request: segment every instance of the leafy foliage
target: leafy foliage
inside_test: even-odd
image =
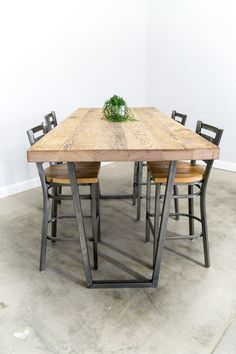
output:
[[[123,122],[129,120],[133,120],[133,118],[132,114],[129,110],[125,100],[123,98],[116,95],[113,95],[110,99],[106,100],[103,109],[103,113],[106,119],[107,119],[112,122]]]

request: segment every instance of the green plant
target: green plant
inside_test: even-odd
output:
[[[114,96],[107,100],[106,99],[103,109],[103,113],[105,118],[112,122],[121,122],[129,120],[133,120],[133,116],[128,107],[124,99],[123,98],[116,95],[112,95]]]

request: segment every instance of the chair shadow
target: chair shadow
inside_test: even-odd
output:
[[[163,247],[168,251],[184,258],[190,261],[195,264],[202,266],[204,266],[204,264],[197,260],[196,260],[181,252],[173,249],[166,245]],[[168,231],[168,235],[173,236],[179,236],[176,233]],[[187,241],[191,242],[193,241],[187,240],[186,239],[186,243]],[[172,241],[170,240],[166,240],[166,242],[168,241]],[[173,243],[176,240],[172,240]]]

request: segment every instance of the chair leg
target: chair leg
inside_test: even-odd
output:
[[[210,256],[209,251],[208,232],[207,222],[206,207],[206,203],[205,194],[203,191],[200,197],[200,207],[201,219],[202,231],[203,243],[204,255],[205,267],[210,267]]]
[[[99,183],[97,183],[96,188],[96,216],[98,221],[97,238],[98,242],[102,241],[101,240],[101,230],[100,213],[100,190]]]
[[[133,181],[133,205],[136,205],[137,191],[137,184],[138,168],[138,162],[135,162],[134,165]]]
[[[97,190],[97,185],[93,183],[93,184],[90,185],[91,197],[91,205],[92,221],[92,225],[93,243],[93,252],[94,268],[95,270],[98,269],[98,265],[97,246],[97,223],[97,209],[96,205],[97,193],[96,188]]]
[[[52,201],[51,216],[52,218],[56,218],[51,224],[51,236],[54,238],[56,238],[57,234],[57,205],[58,201],[53,197],[57,196],[58,188],[61,188],[54,186],[56,187],[52,187]]]
[[[177,214],[179,213],[179,200],[175,198],[174,201],[174,205],[176,215]],[[173,192],[176,197],[178,194],[178,187],[179,186],[175,185],[173,187]],[[179,220],[179,215],[177,215],[175,217],[176,220]]]
[[[192,198],[188,198],[188,214],[191,216],[195,215],[194,214],[194,199]],[[194,235],[194,219],[190,217],[189,218],[189,235]],[[194,189],[193,185],[189,185],[188,188],[188,194],[191,195],[193,194],[193,189]]]
[[[155,186],[155,203],[154,220],[154,235],[153,252],[153,261],[154,263],[156,253],[158,238],[159,230],[159,226],[160,208],[160,186],[161,185],[157,184]]]
[[[138,173],[137,191],[137,221],[140,221],[141,213],[141,203],[142,191],[142,187],[143,169],[143,162],[139,162]]]
[[[151,205],[151,175],[149,171],[147,171],[147,179],[146,196],[146,227],[145,238],[145,242],[150,242],[150,226],[149,221]]]
[[[62,186],[59,186],[57,189],[57,194],[60,195],[62,194]],[[58,203],[59,204],[61,205],[61,200],[59,200]]]
[[[41,272],[45,271],[46,265],[46,257],[47,243],[48,231],[49,211],[49,202],[46,184],[45,182],[42,183],[43,195],[43,218],[42,222],[41,241],[40,261],[39,271],[40,270]]]

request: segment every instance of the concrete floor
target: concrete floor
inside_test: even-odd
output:
[[[0,200],[0,213],[1,217],[0,230],[0,354],[16,354],[117,353],[143,354],[148,353],[173,354],[231,354],[236,353],[236,269],[236,197],[235,174],[214,169],[211,177],[208,190],[208,216],[212,267],[208,269],[201,266],[203,259],[202,244],[201,240],[187,241],[167,241],[163,256],[159,285],[158,289],[144,289],[90,290],[85,287],[83,270],[79,243],[72,242],[49,244],[46,273],[38,272],[41,215],[42,209],[40,188],[35,189]],[[138,223],[134,222],[135,210],[130,201],[108,201],[102,200],[102,243],[99,248],[99,269],[94,277],[133,278],[138,274],[149,276],[152,251],[152,244],[144,244],[144,222]],[[114,188],[118,192],[129,193],[131,186],[132,164],[113,164],[103,168],[101,177],[102,191],[107,192]],[[187,222],[183,218],[178,222],[170,219],[168,227],[169,232],[187,233]],[[70,220],[59,224],[60,234],[71,235],[75,233],[74,221]],[[60,210],[74,212],[70,202],[63,202]],[[86,224],[89,237],[91,234],[90,225]],[[181,208],[186,210],[186,202],[182,201]]]

